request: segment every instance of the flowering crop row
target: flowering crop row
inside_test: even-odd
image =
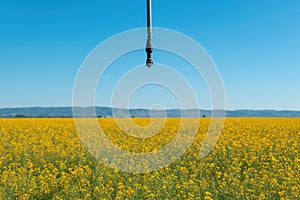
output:
[[[300,199],[300,119],[294,119],[240,118],[227,118],[222,133],[214,149],[204,158],[199,158],[198,154],[209,124],[209,119],[199,119],[199,129],[193,143],[183,156],[173,163],[156,171],[147,173],[125,173],[108,167],[95,159],[84,147],[77,133],[73,119],[0,119],[0,199]],[[175,135],[181,119],[167,119],[165,126],[158,134],[150,138],[139,139],[125,134],[118,128],[113,119],[98,119],[107,135],[115,145],[125,150],[137,152],[150,152],[167,144]],[[140,125],[147,125],[149,119],[131,119]],[[128,127],[129,132],[132,127]]]

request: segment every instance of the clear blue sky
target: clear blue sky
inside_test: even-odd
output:
[[[217,0],[191,0],[185,1],[153,0],[153,25],[179,31],[193,38],[205,48],[218,66],[226,88],[228,109],[287,109],[300,110],[300,0],[229,0],[225,1]],[[126,30],[145,26],[145,0],[100,0],[96,1],[32,0],[23,1],[9,0],[0,0],[0,107],[45,106],[68,106],[72,104],[72,97],[73,85],[81,63],[91,50],[102,41],[115,34]],[[134,94],[137,104],[131,106],[146,107],[151,103],[160,103],[167,107],[173,107],[172,101],[172,95],[167,96],[162,89],[156,86]],[[146,98],[150,101],[143,104],[143,98],[152,90],[166,97],[159,99]],[[144,54],[140,53],[141,57],[133,56],[137,63],[144,63]],[[161,62],[167,62],[162,53],[160,57],[155,59]],[[105,104],[106,100],[99,100],[98,104]]]

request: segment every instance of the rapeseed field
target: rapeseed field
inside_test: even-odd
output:
[[[126,173],[108,167],[96,159],[85,149],[75,128],[73,119],[0,119],[0,199],[208,199],[300,199],[300,119],[294,118],[227,118],[220,137],[216,145],[210,153],[204,158],[199,158],[199,151],[209,125],[210,119],[199,119],[199,128],[196,136],[191,146],[179,159],[169,165],[148,173]],[[166,119],[165,126],[159,133],[149,138],[140,139],[127,135],[120,130],[113,119],[99,119],[99,123],[103,128],[108,137],[118,147],[128,151],[141,152],[149,152],[160,148],[172,140],[179,126],[180,119]],[[148,124],[150,119],[133,119],[135,123],[141,126]],[[129,132],[132,127],[128,127]]]

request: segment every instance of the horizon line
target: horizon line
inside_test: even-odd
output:
[[[10,107],[0,107],[0,109],[21,109],[40,108],[75,108],[84,108],[97,107],[115,109],[134,110],[139,110],[137,109],[146,110],[159,110],[157,111],[164,110],[204,110],[208,111],[215,110],[236,111],[287,111],[300,112],[300,109],[287,109],[267,108],[238,108],[232,109],[234,108],[224,109],[219,109],[199,108],[174,108],[156,109],[152,109],[140,107],[125,108],[117,107],[105,106],[99,105],[101,106],[98,105],[94,106],[30,106]]]

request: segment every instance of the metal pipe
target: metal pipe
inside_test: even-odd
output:
[[[145,48],[147,55],[146,66],[150,67],[149,68],[153,65],[152,56],[153,49],[152,40],[152,0],[147,0],[147,34],[148,36],[147,40],[146,49]]]
[[[148,35],[151,34],[152,34],[152,2],[151,0],[147,0],[147,21]]]

